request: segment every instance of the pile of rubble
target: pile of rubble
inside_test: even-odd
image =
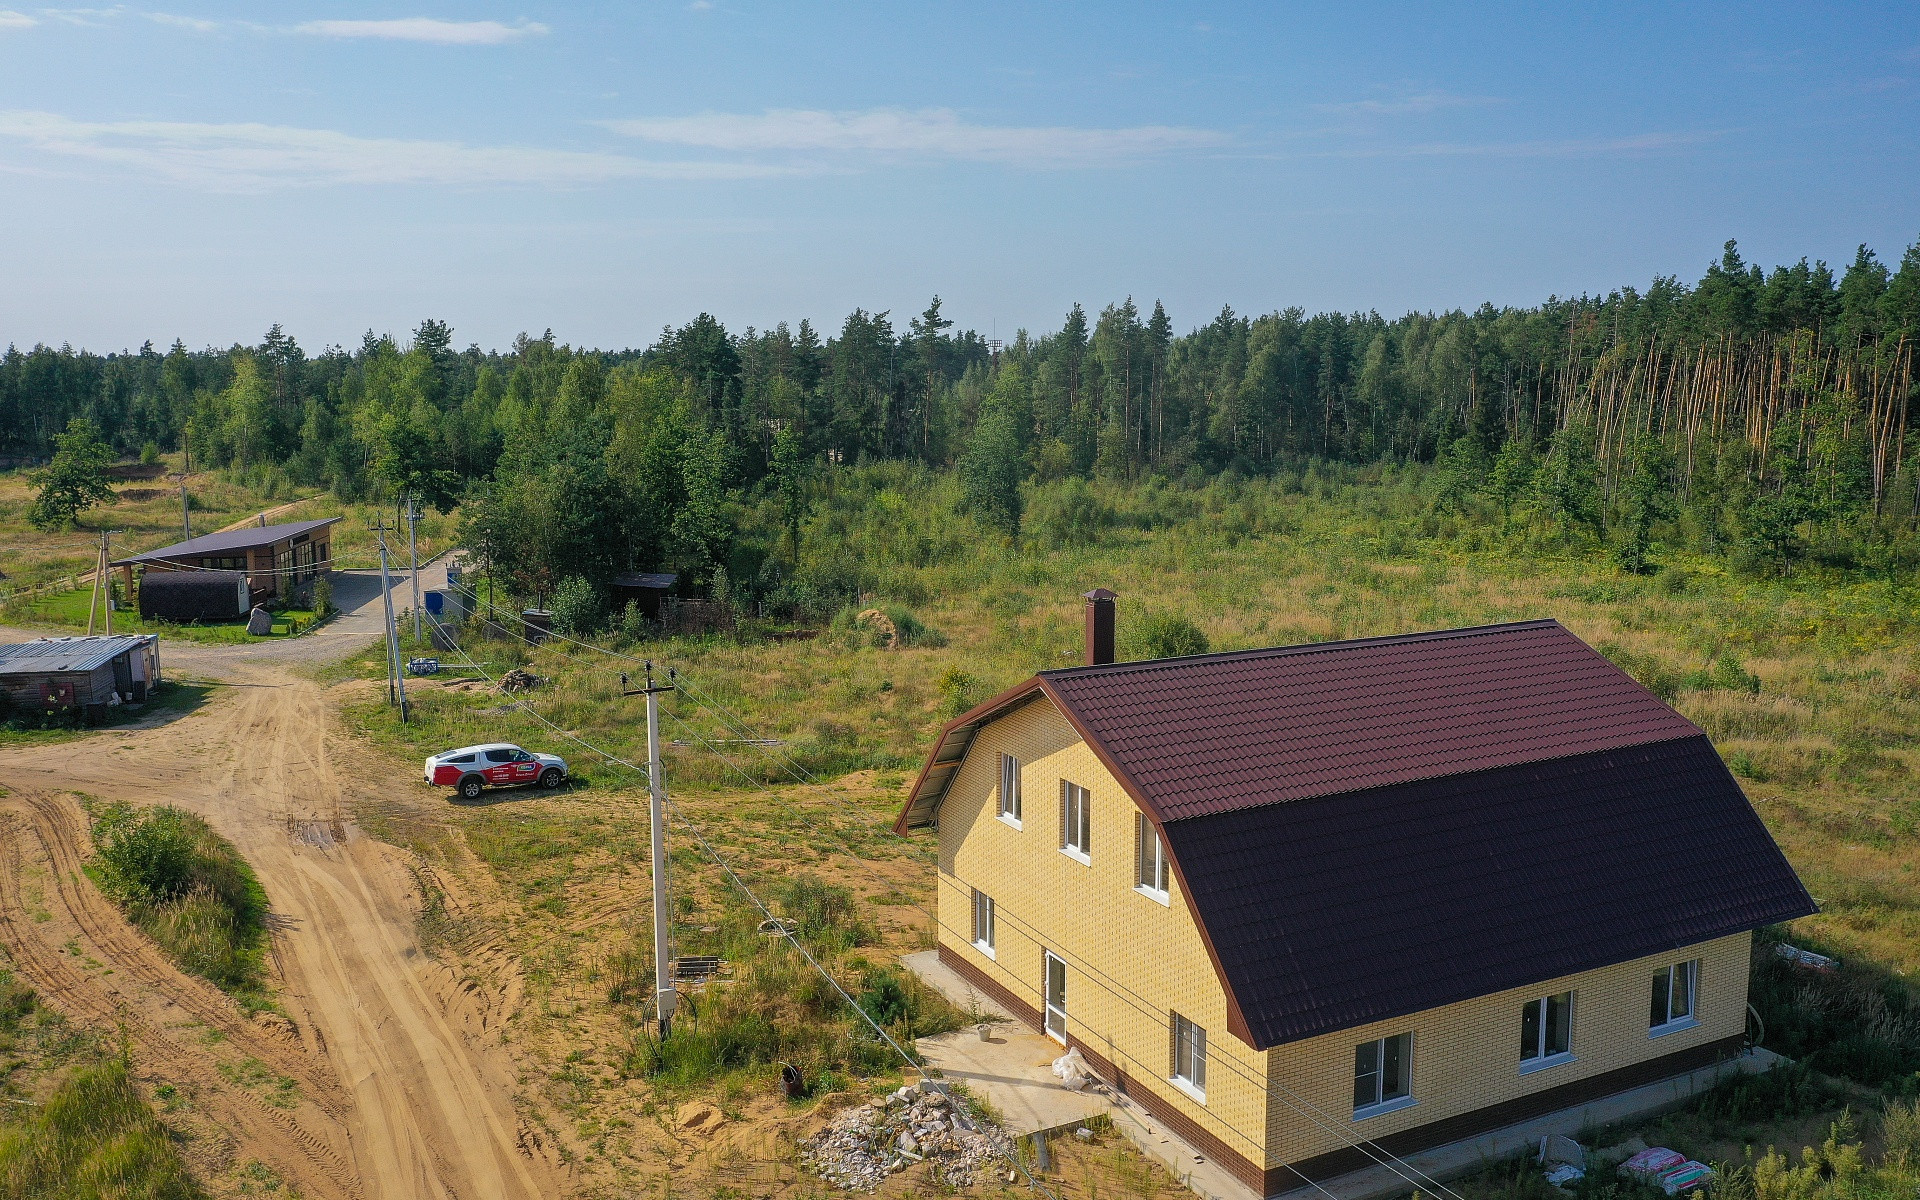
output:
[[[511,694],[532,690],[548,682],[543,678],[520,668],[514,668],[503,674],[498,681],[498,688],[502,693]]]
[[[802,1160],[827,1180],[849,1191],[874,1192],[887,1175],[926,1160],[945,1187],[962,1189],[1005,1162],[1013,1150],[1005,1134],[990,1126],[981,1124],[959,1110],[931,1082],[903,1087],[883,1098],[846,1110],[820,1133],[802,1143]]]

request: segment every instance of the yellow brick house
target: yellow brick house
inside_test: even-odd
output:
[[[1113,593],[1088,595],[1088,666],[1044,672],[947,724],[912,789],[897,829],[937,825],[939,958],[976,986],[1086,1058],[1097,1072],[1264,1196],[1367,1165],[1362,1144],[1403,1155],[1699,1068],[1743,1051],[1752,930],[1811,913],[1814,905],[1702,732],[1552,620],[1132,663],[1113,663]]]

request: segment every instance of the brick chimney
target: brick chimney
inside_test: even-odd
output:
[[[1097,588],[1085,594],[1085,665],[1112,664],[1115,660],[1115,593],[1104,588]]]

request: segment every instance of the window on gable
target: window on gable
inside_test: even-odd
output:
[[[1570,1059],[1573,992],[1569,991],[1528,1001],[1523,1007],[1521,1023],[1521,1071],[1557,1064]]]
[[[1696,1023],[1697,993],[1699,960],[1695,959],[1659,969],[1653,976],[1650,1013],[1650,1031],[1657,1034],[1691,1026]]]
[[[1354,1076],[1354,1117],[1361,1118],[1411,1103],[1410,1075],[1411,1061],[1411,1032],[1358,1044],[1356,1048]]]
[[[1090,798],[1087,788],[1061,780],[1061,814],[1060,849],[1085,863],[1090,854]]]
[[[976,947],[991,956],[995,948],[995,905],[993,899],[977,889],[972,890],[973,909],[973,942]]]
[[[1171,1067],[1170,1073],[1173,1080],[1186,1085],[1187,1089],[1203,1101],[1206,1084],[1206,1030],[1175,1012],[1170,1015]]]
[[[1136,888],[1164,901],[1168,894],[1170,869],[1164,844],[1158,831],[1145,813],[1136,811]]]
[[[998,815],[1017,828],[1021,825],[1022,809],[1020,762],[1011,755],[1001,754],[1000,759],[1000,782],[998,804]]]

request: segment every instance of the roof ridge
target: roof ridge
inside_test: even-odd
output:
[[[1306,643],[1111,663],[1047,669],[1036,673],[1037,677],[1054,678],[1095,673],[1107,674],[1130,670],[1153,670],[1177,665],[1186,666],[1205,661],[1225,661],[1301,655],[1361,647],[1437,641],[1548,627],[1565,628],[1556,618],[1547,617],[1527,620],[1399,634]]]

